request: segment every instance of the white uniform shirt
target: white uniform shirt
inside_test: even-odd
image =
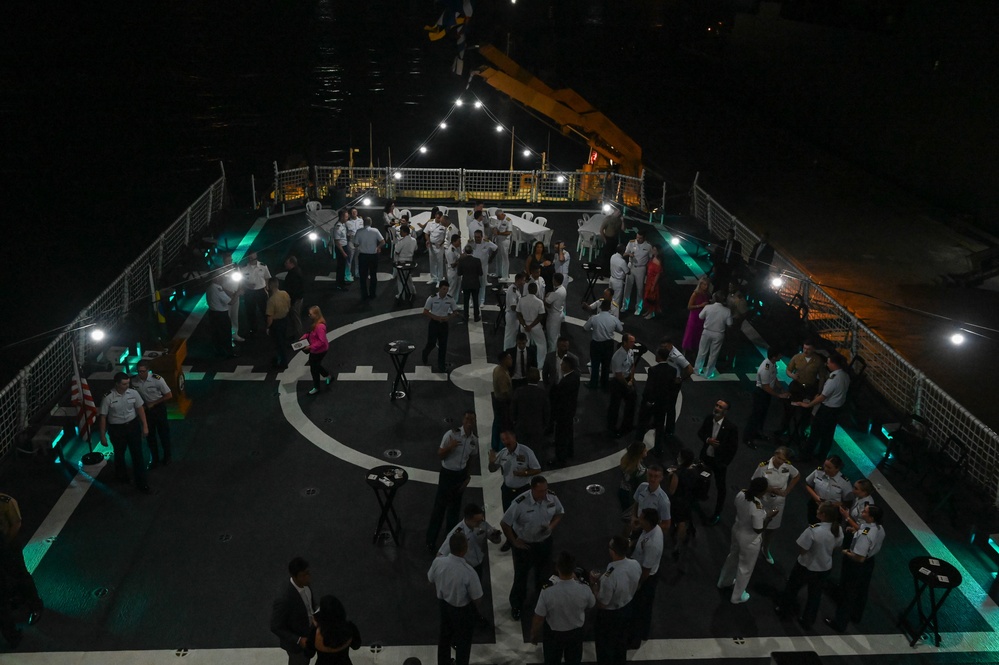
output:
[[[145,381],[136,376],[131,378],[131,387],[139,393],[142,398],[144,403],[154,402],[160,399],[168,393],[172,392],[169,386],[163,377],[155,373],[149,372]]]
[[[267,266],[258,261],[255,265],[251,265],[247,264],[242,270],[243,274],[243,281],[247,290],[259,290],[266,287],[269,279],[271,278],[271,274]]]
[[[776,391],[777,387],[777,379],[776,364],[768,358],[763,360],[758,369],[756,376],[756,387],[761,388],[764,386],[769,386]]]
[[[638,562],[632,559],[625,558],[618,561],[611,561],[599,581],[599,589],[596,596],[599,603],[607,609],[614,610],[624,607],[632,600],[640,582],[642,567]]]
[[[758,535],[756,532],[763,529],[766,516],[766,512],[759,500],[755,499],[751,501],[746,501],[746,491],[742,490],[736,496],[734,503],[736,510],[736,517],[733,529],[747,535],[751,533]]]
[[[557,273],[562,273],[566,278],[565,283],[568,283],[569,273],[569,269],[571,261],[571,256],[567,250],[563,250],[562,252],[556,252],[553,260],[553,264]]]
[[[633,496],[637,506],[639,515],[646,508],[655,508],[658,512],[660,517],[660,521],[666,521],[671,520],[670,503],[668,496],[661,486],[654,492],[650,491],[648,482],[643,482],[637,488]]]
[[[528,293],[520,298],[517,307],[517,312],[520,313],[526,323],[530,324],[535,321],[538,317],[543,315],[545,310],[544,302],[538,296]]]
[[[484,561],[486,548],[485,543],[486,538],[496,530],[488,522],[484,521],[476,528],[469,527],[463,519],[452,529],[448,533],[442,545],[438,551],[438,556],[447,556],[450,552],[450,546],[449,542],[451,535],[460,532],[464,534],[468,543],[468,548],[464,557],[465,561],[474,568]]]
[[[506,295],[505,303],[508,313],[510,313],[511,309],[516,313],[519,301],[523,294],[519,288],[518,288],[515,283],[508,287]]]
[[[881,549],[885,536],[885,531],[883,527],[875,523],[860,523],[860,528],[854,535],[850,545],[850,551],[860,556],[863,556],[869,559],[875,556]]]
[[[427,573],[428,580],[435,585],[438,598],[443,600],[453,607],[463,607],[482,597],[483,591],[477,574],[464,558],[449,553],[446,557],[436,557]]]
[[[816,572],[829,571],[832,567],[832,559],[833,551],[841,547],[843,540],[843,532],[841,529],[838,535],[833,535],[831,528],[831,523],[823,522],[806,527],[796,542],[800,548],[808,551],[799,555],[796,561],[809,570]]]
[[[852,494],[852,485],[840,472],[830,478],[820,466],[806,478],[806,483],[813,488],[823,501],[841,502],[846,497]]]
[[[358,230],[363,227],[363,219],[360,217],[356,217],[354,218],[349,218],[346,223],[346,227],[347,235],[348,239],[352,239]]]
[[[510,527],[518,537],[528,543],[537,543],[543,541],[551,536],[549,525],[556,516],[564,514],[564,508],[556,495],[549,490],[544,498],[540,501],[535,501],[530,489],[515,498],[501,520]]]
[[[703,307],[699,314],[699,318],[704,320],[704,330],[716,333],[724,333],[727,327],[733,324],[730,308],[721,303],[712,303]]]
[[[456,264],[462,253],[461,248],[450,245],[445,250],[445,256],[446,270],[450,272],[455,272],[457,267]],[[449,286],[455,286],[454,284]]]
[[[529,469],[540,469],[541,467],[533,451],[525,445],[518,443],[512,452],[505,447],[496,455],[496,464],[500,466],[504,477],[504,484],[508,487],[516,489],[530,484],[530,476],[515,476],[514,472]]]
[[[482,222],[474,219],[474,217],[468,217],[467,220],[468,237],[469,241],[474,242],[474,235],[475,231],[483,231],[483,235],[485,232],[485,230]]]
[[[678,378],[682,376],[682,370],[690,366],[690,362],[685,358],[681,351],[674,346],[669,353],[668,358],[664,362],[674,368],[676,375]]]
[[[545,302],[548,306],[549,311],[552,312],[561,317],[564,311],[567,294],[564,285],[557,288],[545,296]]]
[[[394,262],[399,263],[412,263],[417,246],[417,240],[410,235],[401,238],[393,244],[393,254]]]
[[[774,466],[773,457],[768,462],[761,462],[754,472],[752,478],[762,477],[766,478],[771,490],[785,490],[792,479],[800,475],[799,471],[789,463],[785,463],[778,467]]]
[[[337,246],[342,247],[346,250],[347,239],[348,237],[347,228],[345,224],[337,220],[332,230],[332,236],[334,241]]]
[[[605,311],[600,311],[588,319],[584,325],[584,330],[592,333],[592,340],[596,342],[608,341],[613,339],[614,332],[619,332],[623,331],[623,326],[620,320],[609,312]]]
[[[455,301],[449,294],[442,297],[436,294],[429,297],[425,304],[425,309],[435,316],[444,317],[449,316],[458,309]]]
[[[585,621],[585,612],[596,605],[596,599],[588,586],[575,579],[564,580],[558,577],[551,586],[541,590],[534,614],[544,617],[551,630],[563,632],[583,627]]]
[[[378,250],[378,244],[384,240],[381,232],[372,227],[363,227],[355,233],[354,243],[360,253],[367,254],[377,254]]]
[[[825,400],[820,404],[829,408],[837,408],[841,407],[845,404],[847,393],[849,386],[849,378],[847,372],[842,369],[838,369],[830,373],[823,386],[821,393],[826,396]]]
[[[493,242],[485,240],[481,243],[472,243],[473,252],[472,255],[479,259],[482,264],[484,275],[488,273],[488,264],[491,252],[496,252],[497,246]]]
[[[626,277],[628,272],[628,261],[620,253],[616,253],[611,257],[610,264],[610,278],[623,281]]]
[[[441,462],[441,466],[445,469],[453,471],[461,471],[465,469],[469,458],[472,452],[477,449],[477,437],[473,434],[466,435],[463,427],[456,431],[450,430],[444,434],[439,448],[442,449],[451,445],[453,439],[459,441],[458,445],[452,450],[448,454]]]
[[[112,390],[103,397],[100,408],[100,414],[107,417],[107,422],[113,425],[129,423],[137,417],[136,408],[141,407],[145,402],[136,390],[128,387],[123,394],[119,394],[117,390]]]
[[[640,535],[635,547],[632,558],[638,562],[643,569],[650,569],[650,575],[657,575],[663,551],[663,532],[658,524],[648,532],[644,532]]]
[[[631,240],[626,247],[626,254],[631,254],[630,265],[633,267],[645,267],[650,259],[651,250],[651,246],[647,241],[640,244],[635,240]]]
[[[495,233],[510,233],[512,230],[512,223],[509,217],[504,216],[504,219],[494,218],[490,221],[490,225],[493,229]],[[511,235],[494,235],[494,237],[497,242],[509,242],[511,239]]]
[[[853,503],[850,508],[849,513],[850,518],[857,522],[858,526],[863,526],[865,523],[861,516],[866,506],[874,505],[874,500],[872,496],[869,495],[865,497],[858,497]]]
[[[621,347],[611,356],[610,367],[611,373],[615,374],[620,373],[624,375],[626,379],[630,377],[630,374],[635,363],[633,356],[634,349],[628,350]]]
[[[232,297],[220,282],[213,280],[209,285],[206,294],[207,303],[211,311],[222,312],[228,312],[229,305],[232,301]]]

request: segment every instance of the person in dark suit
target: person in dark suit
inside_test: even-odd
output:
[[[572,353],[566,353],[561,360],[561,379],[553,385],[550,392],[554,424],[554,436],[555,458],[549,464],[554,467],[565,466],[566,460],[572,457],[574,453],[574,420],[577,409],[578,396],[580,384],[579,363],[578,359]]]
[[[288,665],[307,665],[315,651],[308,645],[315,626],[314,614],[316,609],[310,585],[311,575],[308,562],[297,556],[289,564],[290,579],[281,585],[277,599],[273,602],[270,625],[271,631],[280,639],[280,647],[288,653]]]
[[[665,453],[664,440],[666,435],[674,434],[676,414],[676,401],[683,382],[693,374],[693,368],[683,355],[672,345],[672,341],[667,338],[662,341],[657,352],[657,363],[648,369],[646,383],[642,395],[636,429],[636,441],[642,441],[649,426],[655,431],[655,445],[651,452],[661,458]]]
[[[545,388],[550,392],[554,386],[558,383],[562,375],[561,370],[561,363],[566,356],[572,356],[576,361],[577,368],[579,364],[579,357],[569,351],[570,341],[568,336],[564,335],[560,335],[557,339],[555,349],[546,355],[542,369],[542,380]]]
[[[515,346],[505,350],[513,356],[513,364],[510,370],[513,386],[515,390],[519,387],[523,386],[527,384],[528,369],[538,367],[537,356],[537,347],[532,346],[528,346],[528,341],[527,334],[523,332],[518,332],[516,338],[516,342]]]
[[[514,390],[510,410],[511,416],[518,441],[535,450],[539,450],[551,418],[551,406],[549,400],[549,396],[539,384],[540,380],[540,373],[536,367],[530,367],[528,371],[527,384]]]
[[[466,323],[469,319],[469,300],[472,299],[474,310],[474,321],[480,321],[480,307],[478,299],[478,295],[483,275],[482,262],[472,254],[472,246],[466,246],[464,252],[457,262],[457,273],[461,280],[462,297],[464,305],[464,316]]]
[[[726,470],[738,449],[738,427],[726,417],[730,406],[726,400],[717,400],[712,413],[705,418],[698,432],[698,438],[703,444],[700,454],[700,459],[713,473],[715,478],[716,498],[714,513],[707,523],[713,525],[719,522],[726,495]]]
[[[735,238],[735,232],[734,227],[727,232],[725,240],[716,246],[712,253],[713,273],[712,281],[720,289],[726,289],[734,274],[737,275],[742,263],[742,246],[740,241]]]

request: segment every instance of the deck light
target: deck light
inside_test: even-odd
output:
[[[428,151],[427,150],[426,146],[420,146],[419,151],[420,153],[424,154]]]
[[[242,273],[237,270],[230,271],[230,277],[233,281],[239,283],[242,279]]]
[[[460,98],[459,98],[455,101],[455,105],[459,107],[463,105],[463,100]]]
[[[362,201],[362,205],[367,207],[371,205],[371,199],[367,197],[364,197]]]
[[[524,149],[523,152],[523,156],[526,157],[530,157],[531,153],[532,152],[528,149]]]
[[[779,288],[783,286],[784,282],[783,278],[780,276],[775,276],[771,281],[771,285],[775,288]]]
[[[91,339],[95,341],[100,341],[104,339],[105,335],[104,331],[100,328],[96,328],[90,332]]]
[[[503,129],[502,125],[497,125],[495,129],[496,129],[497,132],[502,132],[503,130]]]
[[[482,102],[477,100],[474,104],[474,108],[478,109],[482,107]]]
[[[308,235],[308,239],[312,242],[316,242],[318,239],[318,234],[314,232],[310,232]]]
[[[446,129],[447,127],[447,123],[445,122],[441,122],[439,126],[440,126],[441,129]]]
[[[602,207],[602,212],[606,214],[609,214],[612,210],[612,206],[609,204],[604,204]]]
[[[673,236],[670,241],[671,246],[679,246],[681,242],[680,238],[676,236]]]
[[[402,176],[401,172],[397,171],[393,173],[393,178],[397,180],[401,180]]]
[[[558,175],[556,179],[557,182],[561,184],[562,183],[564,183],[566,179],[565,178],[563,175]]]
[[[960,332],[955,332],[950,336],[950,340],[953,345],[958,346],[963,344],[965,340],[965,336]]]

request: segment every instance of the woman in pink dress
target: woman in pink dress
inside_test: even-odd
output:
[[[703,330],[704,322],[699,316],[700,312],[710,301],[711,284],[707,277],[702,277],[699,281],[688,302],[687,308],[689,313],[681,347],[685,355],[690,359],[696,355]]]

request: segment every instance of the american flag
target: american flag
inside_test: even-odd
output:
[[[91,429],[98,416],[98,410],[95,403],[88,383],[85,377],[81,377],[79,366],[76,355],[75,348],[72,348],[72,356],[74,373],[71,390],[71,404],[78,408],[78,428],[79,436],[84,440],[89,441],[91,434]]]

